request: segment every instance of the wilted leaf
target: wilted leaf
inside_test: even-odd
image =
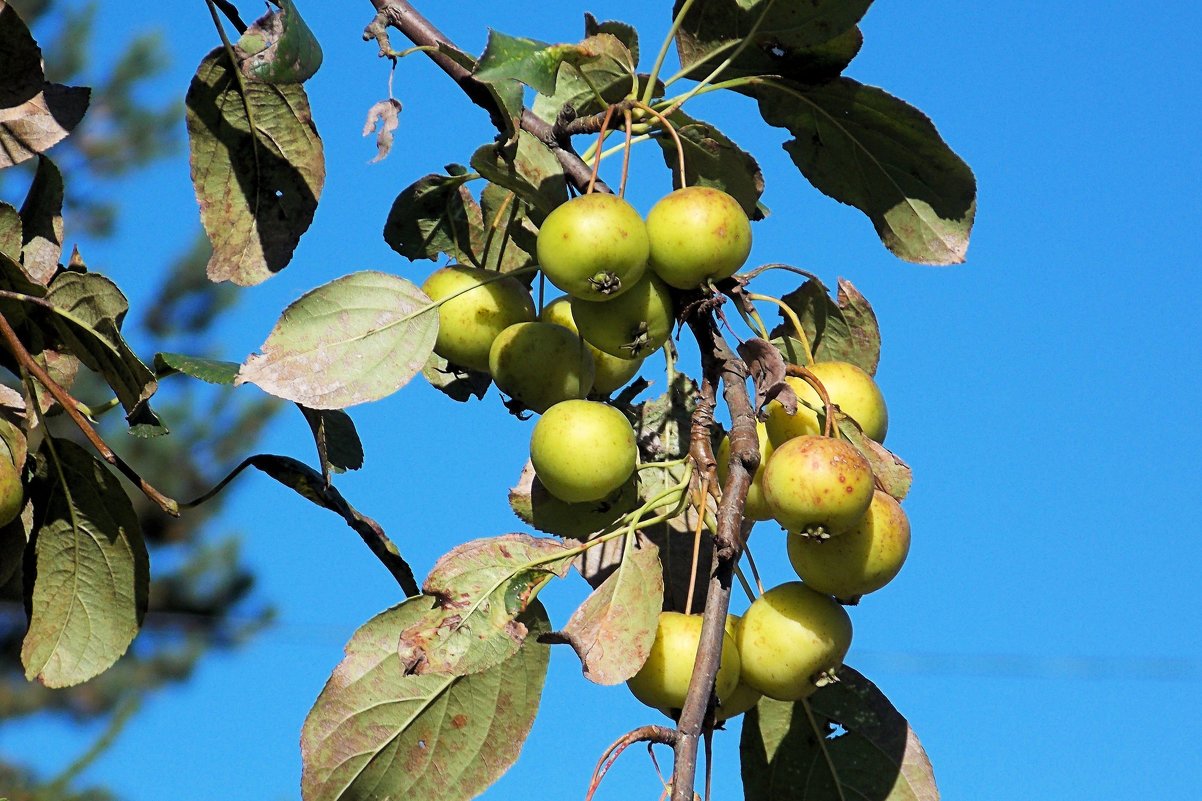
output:
[[[975,213],[975,179],[969,167],[943,142],[931,121],[918,110],[879,89],[843,78],[818,86],[793,85],[773,80],[758,81],[752,89],[767,123],[788,129],[794,138],[783,145],[805,177],[824,194],[860,209],[869,217],[886,247],[900,258],[916,263],[942,265],[964,262]]]
[[[325,479],[329,483],[331,471],[341,473],[347,470],[357,470],[362,467],[364,458],[362,445],[352,420],[345,412],[338,410],[316,410],[297,404],[309,425],[314,438]]]
[[[679,110],[668,117],[676,130],[685,152],[685,178],[688,186],[702,186],[716,188],[729,194],[737,200],[745,213],[752,220],[762,219],[764,215],[759,205],[759,199],[764,189],[763,175],[756,160],[711,124],[693,118]],[[665,163],[673,172],[673,187],[681,187],[678,152],[675,141],[670,135],[665,134],[654,139],[662,149]]]
[[[235,55],[239,61],[239,68],[249,80],[272,84],[302,83],[316,73],[322,62],[322,52],[318,41],[304,21],[292,0],[272,0],[279,6],[279,10],[270,10],[248,27],[234,46]]]
[[[471,176],[430,174],[425,176],[402,191],[393,202],[383,232],[384,239],[393,250],[409,260],[426,259],[433,260],[444,254],[456,261],[470,264],[473,251],[472,236],[473,220],[478,222],[480,211],[464,185]]]
[[[467,800],[481,793],[514,763],[533,723],[547,669],[549,648],[530,636],[515,656],[486,672],[464,677],[437,674],[409,675],[396,647],[399,635],[429,609],[430,598],[414,599],[379,615],[358,630],[347,645],[345,658],[336,668],[306,720],[302,732],[302,798],[306,801],[362,801],[369,798]],[[536,601],[523,620],[534,636],[549,630],[545,611]]]
[[[705,77],[726,58],[734,59],[722,74],[723,79],[753,75],[775,75],[803,83],[818,83],[833,79],[851,62],[862,44],[862,38],[856,26],[873,0],[813,0],[803,3],[762,0],[710,0],[693,5],[685,16],[677,37],[678,54],[690,77],[699,80]],[[758,23],[752,42],[736,54],[737,43]],[[682,0],[676,0],[673,14],[678,14]]]
[[[508,588],[504,602],[508,606],[524,605],[526,595],[553,576],[564,576],[574,555],[568,547],[557,541],[523,534],[508,535],[473,540],[458,546],[440,558],[431,570],[423,586],[423,591],[438,598],[442,606],[464,608],[471,607],[503,585]]]
[[[536,221],[540,221],[556,207],[567,200],[567,188],[561,164],[551,149],[531,134],[519,130],[515,145],[491,144],[479,148],[471,158],[471,166],[481,175],[493,183],[514,191],[538,212]]]
[[[554,123],[563,107],[569,105],[581,116],[604,111],[607,104],[620,101],[633,89],[635,81],[634,61],[630,52],[619,39],[608,33],[600,33],[582,40],[578,47],[587,50],[587,56],[578,62],[560,65],[553,95],[537,94],[532,111],[542,119]],[[599,91],[602,101],[596,99]]]
[[[46,286],[58,271],[58,264],[62,254],[63,230],[62,208],[64,197],[64,186],[60,171],[47,157],[40,157],[34,178],[21,209],[22,227],[21,261],[25,273],[33,280]]]
[[[155,372],[162,377],[177,372],[212,384],[231,385],[235,382],[240,367],[239,363],[190,356],[167,352],[161,352],[155,355]]]
[[[754,408],[757,415],[762,415],[765,406],[772,400],[776,400],[782,404],[786,412],[791,415],[796,411],[796,397],[794,391],[786,382],[786,364],[781,352],[765,339],[753,338],[739,344],[737,349],[740,356],[748,366],[749,375],[753,380],[755,391]]]
[[[309,228],[324,181],[325,171],[322,144],[311,117],[307,96],[300,84],[276,85],[247,82],[245,97],[222,48],[215,49],[202,61],[187,93],[186,105],[193,183],[201,210],[201,220],[214,250],[207,267],[210,279],[250,286],[266,280],[288,264],[302,234]],[[249,105],[254,122],[253,135],[246,114]]]
[[[377,163],[383,160],[390,153],[393,142],[393,133],[399,125],[399,115],[402,109],[402,105],[400,101],[393,98],[376,102],[369,110],[363,130],[362,135],[367,136],[380,127],[376,137],[377,155],[368,163]]]
[[[472,398],[482,399],[491,385],[491,376],[487,373],[452,365],[444,358],[432,352],[421,372],[432,386],[457,402],[465,402]]]
[[[38,525],[35,536],[36,574],[32,591],[30,621],[21,652],[27,678],[36,678],[48,687],[68,687],[85,681],[104,671],[124,653],[138,630],[147,606],[149,579],[148,557],[135,511],[119,480],[85,449],[68,440],[57,438],[54,446],[58,459],[47,452],[39,473]]]
[[[251,355],[242,366],[236,383],[253,383],[270,394],[316,409],[336,409],[381,398],[396,391],[421,370],[433,349],[438,327],[437,308],[411,281],[376,271],[363,271],[344,276],[307,293],[287,307],[257,355]]]
[[[854,798],[864,801],[939,801],[931,764],[910,725],[872,683],[846,665],[839,670],[839,681],[818,690],[808,701],[789,703],[765,698],[744,717],[740,747],[745,798],[749,801],[841,801]],[[813,723],[805,710],[807,702],[813,714]]]
[[[602,685],[617,684],[630,678],[641,668],[650,652],[663,602],[664,582],[657,549],[649,540],[640,539],[627,550],[619,566],[576,610],[561,633],[563,641],[571,645],[581,659],[585,678]]]
[[[592,502],[570,503],[559,499],[549,493],[537,478],[532,464],[527,461],[516,485],[509,490],[509,502],[514,513],[527,524],[539,530],[560,536],[583,540],[607,527],[640,505],[638,483],[634,476],[607,497]]]
[[[885,491],[900,502],[908,494],[913,478],[911,469],[904,461],[875,441],[866,436],[855,421],[842,412],[838,412],[835,417],[841,434],[864,455],[870,463],[875,481]]]
[[[809,279],[802,286],[780,298],[797,314],[812,349],[815,361],[843,361],[851,363],[871,374],[875,374],[880,354],[880,336],[875,316],[866,299],[848,281],[840,280],[838,302],[832,300],[825,286],[816,279]],[[792,338],[796,343],[796,332],[791,321],[782,313],[782,322],[770,333],[773,338]],[[806,364],[803,354],[796,354],[795,363]]]

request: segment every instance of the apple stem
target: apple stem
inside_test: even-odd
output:
[[[608,127],[614,111],[614,106],[609,106],[606,110],[601,125],[595,150],[596,154],[593,160],[592,170],[585,194],[591,194],[594,190],[600,166],[604,141],[608,133]]]

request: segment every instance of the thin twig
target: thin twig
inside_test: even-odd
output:
[[[595,767],[586,796],[584,801],[591,801],[605,775],[625,749],[631,745],[639,742],[658,743],[668,745],[675,745],[677,733],[673,730],[661,725],[646,725],[638,728],[624,735],[607,748]]]
[[[89,442],[104,460],[117,469],[139,488],[142,492],[165,512],[174,517],[179,517],[179,504],[153,487],[111,449],[79,409],[74,399],[36,361],[22,343],[6,317],[0,312],[0,333],[3,337],[11,354],[50,394],[61,406]]]
[[[224,14],[240,35],[246,32],[248,26],[241,18],[237,9],[227,0],[212,0],[212,5],[214,5]]]
[[[592,169],[588,185],[585,194],[591,194],[597,181],[603,148],[603,144],[608,132],[608,127],[614,111],[614,106],[609,106],[606,110],[598,136],[599,137],[596,149],[596,155],[593,161]]]

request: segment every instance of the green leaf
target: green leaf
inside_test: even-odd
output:
[[[478,173],[496,185],[512,190],[538,212],[535,221],[539,222],[556,207],[567,200],[567,186],[560,161],[548,146],[526,131],[519,131],[515,145],[493,144],[482,146],[472,156],[471,165]]]
[[[422,370],[433,349],[438,327],[437,307],[412,283],[400,277],[374,271],[355,272],[314,289],[287,307],[258,353],[250,355],[241,368],[236,383],[253,383],[270,394],[316,409],[336,409],[379,399],[396,391]]]
[[[657,548],[649,540],[639,539],[625,554],[619,566],[575,611],[559,636],[575,650],[581,660],[585,677],[600,685],[612,685],[625,681],[638,672],[650,653],[664,596],[664,579]]]
[[[513,191],[488,182],[480,194],[481,228],[472,230],[473,248],[478,263],[486,269],[509,273],[535,265],[537,229],[531,220],[535,210]],[[531,273],[518,277],[529,285],[535,276]]]
[[[766,79],[753,86],[762,117],[771,125],[787,128],[794,138],[783,145],[805,177],[824,194],[862,210],[870,219],[885,246],[898,257],[911,262],[938,265],[963,263],[975,214],[975,179],[969,167],[945,144],[929,119],[915,108],[877,88],[842,78],[825,85],[806,87]]]
[[[61,256],[64,231],[62,213],[64,197],[64,186],[62,176],[55,164],[46,157],[40,156],[34,178],[21,209],[22,227],[21,261],[25,273],[33,280],[44,285],[48,284],[56,273]]]
[[[422,588],[424,593],[438,599],[437,608],[403,634],[400,645],[402,657],[412,665],[411,672],[466,675],[487,670],[511,657],[526,639],[527,631],[520,618],[544,584],[556,576],[562,577],[570,568],[575,552],[555,540],[537,538],[524,534],[513,534],[470,541],[453,549],[438,560]]]
[[[432,352],[421,372],[432,386],[452,399],[459,402],[466,402],[472,398],[483,399],[492,382],[488,373],[452,365],[444,358]]]
[[[733,196],[740,204],[745,214],[753,221],[765,217],[759,205],[759,199],[764,189],[763,175],[756,160],[711,124],[690,117],[681,111],[675,111],[668,119],[676,129],[685,153],[685,178],[688,186],[704,186],[719,189]],[[673,186],[678,189],[682,186],[679,167],[679,159],[675,140],[666,133],[655,138],[662,150],[665,163],[673,172]]]
[[[6,203],[0,202],[0,253],[15,262],[19,261],[22,247],[22,221],[18,212],[14,207]]]
[[[489,83],[510,80],[516,80],[529,86],[542,95],[551,95],[555,93],[557,74],[562,63],[578,63],[587,56],[578,44],[551,44],[527,38],[510,36],[495,30],[490,30],[485,50],[475,65],[474,75],[478,80]]]
[[[178,372],[211,384],[231,385],[235,383],[240,366],[238,363],[190,356],[168,352],[161,352],[155,355],[155,371],[161,377]]]
[[[47,452],[40,469],[35,540],[36,571],[30,604],[30,621],[21,654],[27,677],[51,687],[70,687],[96,676],[115,662],[126,650],[137,633],[147,606],[149,579],[148,557],[136,514],[119,480],[85,449],[67,440],[54,440],[57,457]]]
[[[722,74],[722,79],[756,75],[773,75],[801,83],[821,83],[837,77],[859,51],[863,39],[856,26],[873,0],[812,0],[804,3],[763,0],[709,0],[690,7],[677,34],[678,56],[689,77],[700,81],[726,59],[734,59]],[[739,43],[754,30],[754,35],[748,45],[739,50]],[[675,0],[674,15],[679,12],[683,0]]]
[[[102,374],[114,391],[126,412],[133,433],[144,435],[166,432],[146,403],[157,388],[157,382],[152,372],[138,358],[120,333],[120,325],[128,309],[126,298],[112,281],[99,274],[63,271],[51,283],[45,300],[53,309],[53,314],[44,315],[71,353],[91,369]]]
[[[318,41],[304,21],[292,0],[278,0],[279,11],[270,10],[248,27],[234,46],[234,52],[239,61],[239,68],[248,79],[269,84],[303,83],[316,73],[322,62],[322,52]]]
[[[792,703],[763,698],[744,718],[740,748],[745,800],[749,801],[845,801],[852,798],[870,801],[937,801],[939,797],[931,764],[909,724],[874,684],[846,665],[839,670],[839,682],[821,688],[807,701]],[[813,719],[806,713],[808,703]]]
[[[881,341],[876,318],[869,303],[849,281],[840,278],[837,301],[831,299],[825,286],[814,277],[781,298],[797,315],[812,349],[814,361],[845,361],[860,367],[871,375],[875,374],[879,361]],[[787,338],[790,343],[798,343],[792,321],[781,312],[782,322],[770,333],[774,339]],[[785,358],[797,364],[806,364],[804,355],[784,349]]]
[[[414,598],[375,617],[357,631],[306,720],[302,732],[302,797],[304,801],[365,801],[372,798],[438,799],[442,801],[468,801],[499,778],[515,761],[534,721],[547,669],[549,648],[530,637],[513,657],[488,671],[464,677],[435,674],[409,675],[396,647],[399,635],[429,610],[430,598]],[[536,601],[523,620],[535,636],[549,629],[545,612]]]
[[[872,469],[873,477],[883,490],[900,502],[909,492],[913,479],[912,470],[904,461],[880,444],[866,436],[854,420],[840,411],[836,413],[836,423],[842,435],[868,459]]]
[[[443,253],[457,262],[470,264],[473,251],[472,234],[473,222],[478,222],[480,212],[464,184],[471,179],[471,175],[450,175],[429,174],[409,186],[398,195],[390,209],[383,233],[385,241],[397,253],[410,260],[424,259],[435,260]]]
[[[535,529],[560,536],[583,540],[607,527],[640,505],[640,496],[638,482],[635,476],[605,498],[591,502],[569,503],[549,493],[538,479],[531,463],[527,461],[516,485],[509,490],[509,502],[512,510],[521,520]]]
[[[639,48],[639,40],[637,30],[630,24],[614,20],[598,22],[591,13],[585,12],[585,34],[587,38],[601,34],[609,34],[618,39],[630,52],[631,64],[637,67],[640,55]]]
[[[684,373],[677,373],[667,391],[659,397],[633,406],[628,413],[632,420],[643,461],[663,461],[679,459],[688,453],[692,412],[696,407],[698,388],[696,382]]]
[[[605,105],[619,101],[633,90],[635,82],[634,60],[630,52],[618,38],[608,33],[601,33],[584,39],[579,46],[587,56],[577,62],[560,65],[554,94],[549,96],[540,94],[534,99],[533,112],[547,122],[554,123],[563,107],[571,106],[580,117],[605,110]],[[597,99],[598,92],[603,100]]]
[[[200,207],[202,223],[214,249],[207,268],[210,279],[245,285],[259,284],[289,264],[300,237],[310,225],[324,181],[325,171],[322,143],[313,123],[306,93],[300,84],[274,85],[247,82],[245,97],[222,48],[217,48],[202,61],[186,95],[186,119],[189,136],[192,179]],[[253,135],[247,119],[248,105],[254,121]]]
[[[316,410],[297,404],[309,425],[313,435],[325,478],[328,484],[331,472],[343,473],[347,470],[357,470],[362,467],[364,458],[362,445],[352,420],[345,412],[338,410]]]

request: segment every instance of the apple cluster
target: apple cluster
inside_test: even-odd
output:
[[[898,574],[909,551],[910,531],[906,516],[893,496],[875,488],[871,466],[857,448],[842,440],[821,435],[822,401],[805,379],[788,377],[799,401],[795,415],[788,414],[783,405],[773,400],[757,430],[761,461],[750,486],[744,513],[749,520],[777,520],[786,531],[788,560],[801,580],[784,583],[760,594],[742,617],[729,616],[716,685],[716,720],[724,720],[752,708],[761,695],[784,701],[800,701],[831,680],[850,647],[853,624],[844,606],[883,587]],[[663,612],[649,659],[627,685],[639,700],[670,713],[683,705],[700,640],[701,616]],[[814,363],[808,370],[824,387],[832,404],[851,417],[870,438],[881,442],[887,431],[887,409],[879,389],[870,374],[850,363],[833,361]],[[730,438],[723,438],[717,453],[719,475],[724,483],[729,470]]]

